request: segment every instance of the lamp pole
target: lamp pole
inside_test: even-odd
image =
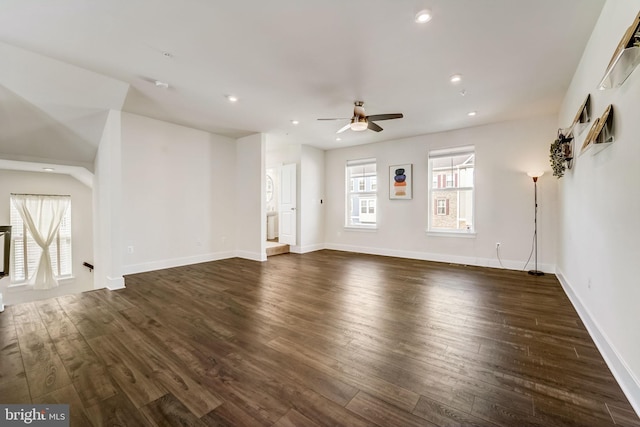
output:
[[[538,250],[537,243],[537,212],[538,208],[537,199],[537,181],[539,177],[543,175],[543,172],[538,172],[534,173],[528,173],[529,176],[532,177],[534,184],[534,202],[535,206],[534,211],[534,237],[535,259],[535,265],[533,270],[529,270],[528,273],[529,275],[540,276],[544,275],[544,273],[538,270],[537,259],[537,254]]]

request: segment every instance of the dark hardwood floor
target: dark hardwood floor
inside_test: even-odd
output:
[[[266,263],[232,259],[128,276],[126,289],[113,292],[102,290],[9,307],[0,316],[0,403],[71,403],[72,426],[255,426],[552,426],[640,426],[639,421],[554,276],[535,277],[519,272],[321,250],[303,255],[289,254],[272,257]]]

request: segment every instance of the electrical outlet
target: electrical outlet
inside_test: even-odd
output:
[[[500,247],[501,243],[497,242],[496,243],[496,249],[498,249]]]
[[[127,253],[129,254],[133,254],[134,252],[134,246],[127,246]]]

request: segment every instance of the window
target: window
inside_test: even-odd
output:
[[[12,228],[12,240],[14,251],[11,275],[12,283],[17,284],[25,283],[33,274],[37,266],[42,250],[33,238],[23,221],[15,205],[12,196],[10,206],[10,217]],[[66,209],[59,228],[50,246],[51,261],[53,272],[56,279],[72,276],[71,219],[71,206]]]
[[[430,195],[429,231],[474,232],[474,178],[475,154],[473,146],[455,149],[433,151],[429,153]]]
[[[376,163],[375,159],[362,159],[364,160],[348,161],[346,167],[346,186],[347,190],[346,199],[346,215],[345,225],[349,227],[353,227],[374,228],[376,224],[377,183],[376,168]]]

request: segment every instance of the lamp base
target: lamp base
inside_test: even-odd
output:
[[[529,270],[528,273],[529,275],[538,276],[543,276],[544,274],[544,272],[537,270]]]

